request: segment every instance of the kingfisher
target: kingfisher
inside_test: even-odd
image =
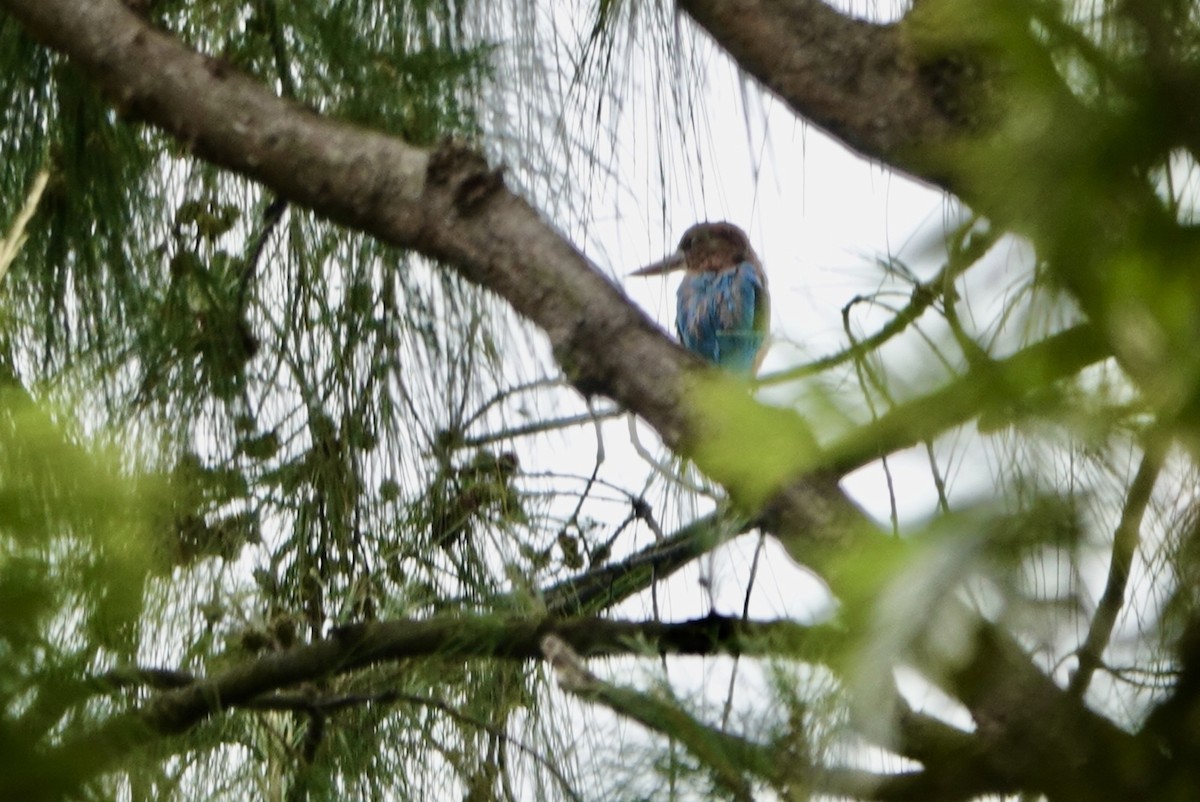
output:
[[[675,253],[630,274],[636,276],[660,275],[681,268],[687,270],[677,292],[676,332],[685,347],[712,363],[731,372],[754,375],[765,353],[764,345],[769,324],[770,307],[766,276],[745,232],[730,222],[703,222],[691,226],[684,234]]]

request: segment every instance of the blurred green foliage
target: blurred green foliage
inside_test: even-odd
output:
[[[162,553],[150,535],[149,524],[166,499],[162,483],[130,473],[127,462],[110,449],[83,445],[58,416],[38,408],[21,392],[11,388],[0,392],[0,611],[0,793],[11,799],[48,798],[69,790],[88,773],[77,771],[80,755],[55,748],[125,707],[125,700],[109,697],[102,675],[114,666],[135,664],[141,643],[140,625],[147,577]]]
[[[816,440],[806,423],[791,411],[761,406],[751,395],[747,384],[735,377],[709,370],[691,377],[688,394],[700,433],[689,455],[704,472],[725,487],[736,504],[747,512],[757,511],[786,480],[802,474],[818,464],[820,456]],[[747,449],[747,443],[772,443],[769,449]]]

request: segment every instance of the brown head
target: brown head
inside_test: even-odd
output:
[[[645,276],[661,274],[685,267],[691,271],[720,271],[736,265],[743,261],[749,261],[755,264],[759,263],[746,235],[738,226],[728,222],[703,222],[691,226],[682,237],[677,251],[666,258],[633,272],[633,276]]]

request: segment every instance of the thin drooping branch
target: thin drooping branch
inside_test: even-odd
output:
[[[785,798],[807,798],[801,789],[842,797],[917,802],[930,799],[949,800],[969,799],[991,791],[1006,790],[1010,787],[984,764],[987,752],[978,748],[962,748],[961,742],[977,743],[973,736],[956,731],[954,750],[936,755],[942,759],[922,771],[881,774],[864,771],[816,765],[805,741],[806,733],[794,732],[778,735],[768,740],[756,740],[720,729],[698,719],[675,702],[600,679],[588,670],[571,646],[552,634],[542,640],[542,652],[555,670],[564,689],[588,701],[602,704],[621,716],[638,722],[648,728],[679,741],[713,772],[716,782],[737,799],[752,799],[748,775],[770,784]],[[929,754],[949,740],[943,732],[929,735],[938,726],[926,723],[920,735],[911,724],[907,729]]]
[[[326,714],[353,707],[400,704],[415,705],[434,709],[468,726],[482,730],[497,738],[511,744],[535,761],[553,776],[568,799],[583,801],[553,760],[509,733],[504,727],[484,720],[448,703],[443,699],[413,694],[392,689],[366,694],[348,694],[315,699],[305,693],[288,693],[272,694],[256,698],[248,707],[260,710],[310,711],[316,709]]]
[[[1130,486],[1120,520],[1114,534],[1110,565],[1107,582],[1084,642],[1078,650],[1079,664],[1068,685],[1068,692],[1079,697],[1083,696],[1105,650],[1123,604],[1129,576],[1140,539],[1142,522],[1166,455],[1167,441],[1157,430],[1148,436],[1142,460]]]
[[[650,729],[678,740],[714,772],[715,781],[737,800],[753,800],[747,773],[778,783],[779,760],[776,750],[739,736],[713,728],[695,718],[676,703],[603,681],[587,670],[578,654],[563,640],[552,634],[541,639],[541,650],[559,677],[559,684],[566,690],[587,700],[602,703],[620,715],[639,722]]]
[[[952,309],[956,282],[994,246],[1001,234],[994,227],[981,232],[975,230],[977,219],[973,218],[954,232],[946,264],[929,281],[915,281],[908,303],[894,313],[891,319],[872,334],[847,346],[839,351],[798,366],[759,377],[758,383],[764,385],[792,381],[826,372],[832,368],[866,357],[906,330],[920,318],[926,310],[940,301],[947,310]],[[845,319],[851,305],[867,299],[858,294],[844,305],[842,312]]]

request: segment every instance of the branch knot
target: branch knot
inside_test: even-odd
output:
[[[504,187],[503,168],[491,168],[485,158],[476,150],[457,140],[446,140],[431,154],[427,174],[430,185],[450,188],[455,209],[464,215],[475,213],[493,194]]]

